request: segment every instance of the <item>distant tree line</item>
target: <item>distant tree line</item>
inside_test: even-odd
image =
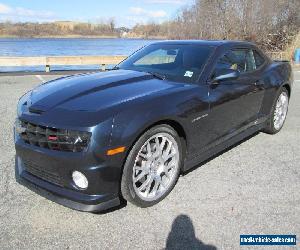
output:
[[[196,0],[192,6],[184,8],[180,11],[175,19],[161,24],[160,25],[152,23],[144,25],[136,25],[130,33],[143,37],[153,37],[158,36],[170,39],[234,39],[254,41],[264,48],[270,50],[281,50],[296,37],[299,32],[300,26],[300,0]]]
[[[23,37],[39,37],[76,36],[118,36],[119,32],[116,28],[114,18],[106,22],[96,24],[88,23],[83,23],[67,21],[59,21],[51,23],[12,23],[10,22],[0,23],[0,35],[4,36]]]

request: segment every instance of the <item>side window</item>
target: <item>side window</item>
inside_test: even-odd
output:
[[[254,50],[253,52],[255,60],[256,68],[258,68],[262,65],[264,64],[265,60],[258,52]]]
[[[221,75],[225,68],[226,69],[230,69],[237,70],[241,73],[249,72],[254,71],[258,67],[256,63],[257,63],[255,56],[254,51],[247,49],[234,49],[229,51],[224,55],[224,56],[219,59],[216,65],[215,71],[213,75],[214,77],[218,75]]]
[[[249,72],[255,70],[256,68],[255,60],[253,51],[252,50],[248,50],[246,56],[246,71]]]
[[[232,59],[234,62],[235,63],[233,67],[231,68],[237,70],[242,73],[246,71],[247,69],[246,61],[247,50],[241,49],[234,49],[236,50],[232,50],[232,56],[231,54]]]
[[[178,51],[178,49],[175,50],[159,49],[152,52],[141,58],[133,64],[137,66],[142,65],[148,65],[163,64],[172,63],[175,61]]]
[[[216,65],[213,77],[220,75],[224,72],[225,69],[230,69],[237,70],[242,73],[246,72],[247,68],[246,59],[246,55],[248,50],[242,49],[235,49],[229,51],[223,56],[219,59]]]

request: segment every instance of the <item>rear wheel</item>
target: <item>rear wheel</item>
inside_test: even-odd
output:
[[[182,150],[179,136],[173,128],[167,125],[160,125],[152,128],[143,134],[134,145],[128,156],[124,167],[121,185],[121,191],[124,198],[128,201],[140,207],[147,207],[156,204],[168,195],[175,185],[179,175],[182,157]]]
[[[265,129],[265,132],[272,134],[274,134],[280,131],[285,121],[287,114],[288,111],[289,97],[288,91],[284,88],[282,88],[277,97],[276,101],[273,105],[269,119],[267,125]]]

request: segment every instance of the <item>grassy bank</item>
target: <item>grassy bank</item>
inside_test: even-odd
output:
[[[82,38],[89,39],[118,39],[122,38],[127,39],[140,39],[159,40],[164,40],[169,39],[165,36],[151,36],[145,37],[147,36],[133,35],[124,36],[112,35],[53,35],[33,36],[22,36],[10,35],[0,34],[0,38],[9,39],[29,39],[27,38],[39,39],[84,39]]]

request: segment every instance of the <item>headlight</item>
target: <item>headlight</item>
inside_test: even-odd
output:
[[[20,98],[17,105],[17,116],[20,117],[22,113],[25,106],[26,106],[32,91],[30,91],[26,93],[22,96]]]
[[[85,175],[82,173],[78,171],[74,171],[72,174],[72,178],[76,186],[82,189],[86,189],[88,186],[88,181]]]
[[[60,136],[58,132],[57,140],[62,143],[66,142],[69,147],[70,151],[76,152],[80,152],[87,148],[88,145],[90,141],[91,134],[90,132],[86,132],[67,130],[61,130],[61,132],[66,132],[64,133],[66,134],[62,133]]]
[[[19,134],[21,134],[25,132],[26,131],[26,127],[23,126],[22,122],[18,119],[16,119],[15,122],[14,126],[15,128],[15,132]]]

